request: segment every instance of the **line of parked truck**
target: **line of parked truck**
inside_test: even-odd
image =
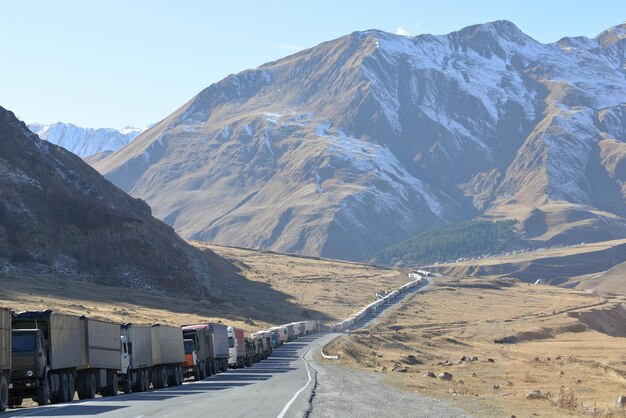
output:
[[[144,392],[151,388],[158,389],[182,384],[185,378],[200,380],[231,368],[247,367],[268,357],[274,349],[283,343],[320,330],[320,321],[306,321],[296,322],[249,334],[241,329],[217,323],[207,323],[181,326],[117,324],[86,317],[46,311],[13,312],[7,309],[0,309],[0,410],[21,405],[24,399],[31,399],[41,405],[69,402],[77,395],[79,399],[90,399],[96,396],[115,396],[120,393]]]
[[[242,329],[217,323],[205,323],[181,326],[117,324],[80,316],[53,312],[52,310],[16,312],[0,307],[0,410],[21,405],[24,399],[31,399],[41,405],[69,402],[77,395],[79,399],[92,399],[98,394],[102,396],[115,396],[122,392],[126,394],[181,385],[185,378],[200,380],[231,368],[248,367],[270,356],[275,348],[286,342],[320,331],[336,332],[348,330],[369,313],[376,312],[384,304],[421,284],[421,275],[411,275],[417,279],[385,295],[342,322],[323,326],[316,320],[294,322],[249,334]]]
[[[409,273],[409,278],[415,278],[415,280],[407,283],[396,290],[386,294],[374,302],[368,305],[349,318],[341,322],[334,324],[324,326],[324,331],[333,332],[347,331],[368,314],[377,312],[383,305],[393,300],[404,293],[421,285],[422,283],[422,275],[415,273]]]

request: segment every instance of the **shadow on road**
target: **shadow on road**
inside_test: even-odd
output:
[[[97,415],[129,407],[116,402],[141,401],[159,401],[187,395],[191,395],[224,390],[251,385],[271,379],[275,375],[289,372],[298,369],[291,365],[300,358],[299,351],[317,338],[319,336],[307,336],[299,338],[297,342],[289,342],[275,350],[270,357],[248,368],[232,369],[220,374],[212,376],[204,380],[195,382],[190,380],[183,385],[164,389],[105,398],[99,398],[89,401],[77,401],[60,406],[22,409],[9,410],[7,416],[33,415],[46,417],[63,415],[68,416]],[[113,402],[117,404],[105,405]]]
[[[38,408],[35,415],[33,413],[33,409],[10,410],[1,415],[9,417],[14,413],[19,414],[28,412],[29,416],[45,417],[68,416],[79,416],[96,415],[106,413],[108,413],[125,408],[128,406],[116,405],[87,405],[77,403],[73,404],[67,404],[66,406],[62,406],[50,408]]]

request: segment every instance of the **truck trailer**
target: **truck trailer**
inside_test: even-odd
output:
[[[272,331],[267,331],[259,331],[253,334],[253,335],[257,340],[258,349],[257,349],[260,360],[265,360],[271,355],[273,346],[273,336]]]
[[[229,356],[228,364],[230,368],[241,368],[246,366],[247,358],[246,341],[244,331],[240,329],[228,326]]]
[[[81,365],[77,371],[76,384],[79,399],[90,399],[95,397],[97,392],[104,396],[115,396],[118,392],[118,373],[122,368],[122,345],[119,325],[82,317],[80,317],[81,331]],[[70,384],[71,393],[69,401],[74,398],[74,385]]]
[[[12,341],[11,328],[12,314],[10,310],[5,308],[0,308],[0,412],[4,412],[9,404],[9,388],[11,376],[11,369]]]
[[[229,351],[228,334],[228,327],[221,324],[212,323],[208,324],[210,340],[211,340],[210,349],[210,356],[213,366],[213,372],[215,374],[226,371],[228,368]]]
[[[175,327],[123,324],[121,328],[122,341],[127,344],[128,367],[120,373],[119,377],[125,389],[129,389],[135,392],[146,392],[152,384],[154,388],[162,388],[166,386],[176,386],[182,384],[183,378],[183,366],[185,359],[182,331],[179,327]]]
[[[281,345],[288,341],[288,332],[286,325],[278,326],[269,329],[276,332],[277,346]]]
[[[185,361],[185,356],[182,329],[179,327],[164,326],[157,324],[151,326],[152,354],[151,382],[154,388],[159,389],[169,386],[176,386],[182,384],[182,368]]]

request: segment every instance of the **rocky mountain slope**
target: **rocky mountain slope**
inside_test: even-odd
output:
[[[143,201],[130,197],[113,185],[75,155],[60,147],[41,140],[11,113],[0,106],[0,269],[2,277],[20,277],[37,273],[64,281],[75,279],[113,286],[195,293],[201,295],[209,294],[213,286],[210,273],[209,252],[203,253],[182,240],[171,227],[152,217],[150,207]]]
[[[102,128],[96,129],[79,127],[70,123],[57,122],[53,124],[42,124],[36,123],[28,124],[28,128],[42,139],[66,149],[83,158],[89,157],[103,153],[107,155],[123,147],[141,133],[144,129],[134,128],[126,128],[119,130],[108,128]]]
[[[519,219],[524,237],[541,245],[609,239],[626,234],[626,170],[626,59],[626,23],[610,29],[592,39],[581,37],[564,38],[553,44],[540,44],[506,20],[468,27],[448,35],[407,37],[375,30],[357,32],[225,79],[210,86],[119,151],[95,163],[95,167],[116,185],[153,205],[155,214],[186,237],[223,244],[367,261],[374,252],[431,227],[480,216],[490,219]]]

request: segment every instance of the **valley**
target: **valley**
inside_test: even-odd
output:
[[[347,10],[349,2],[333,4],[343,22],[338,26],[328,14],[308,5],[237,5],[228,19],[219,6],[200,3],[184,7],[167,3],[158,8],[124,4],[124,10],[41,3],[26,23],[8,17],[0,29],[8,44],[0,91],[13,99],[0,104],[0,407],[9,416],[107,416],[352,417],[626,417],[626,21],[613,26],[580,12],[586,26],[551,17],[550,25],[491,20],[452,19],[447,9],[442,34],[423,33],[421,21],[405,29],[407,16],[426,18],[428,5]],[[395,15],[382,30],[369,27],[395,8]],[[121,117],[146,128],[88,128],[82,126],[122,126]],[[557,31],[533,38],[541,25]],[[617,5],[594,6],[619,16]],[[494,3],[483,16],[496,16]],[[516,14],[506,6],[499,15]],[[554,9],[545,2],[542,14]]]

